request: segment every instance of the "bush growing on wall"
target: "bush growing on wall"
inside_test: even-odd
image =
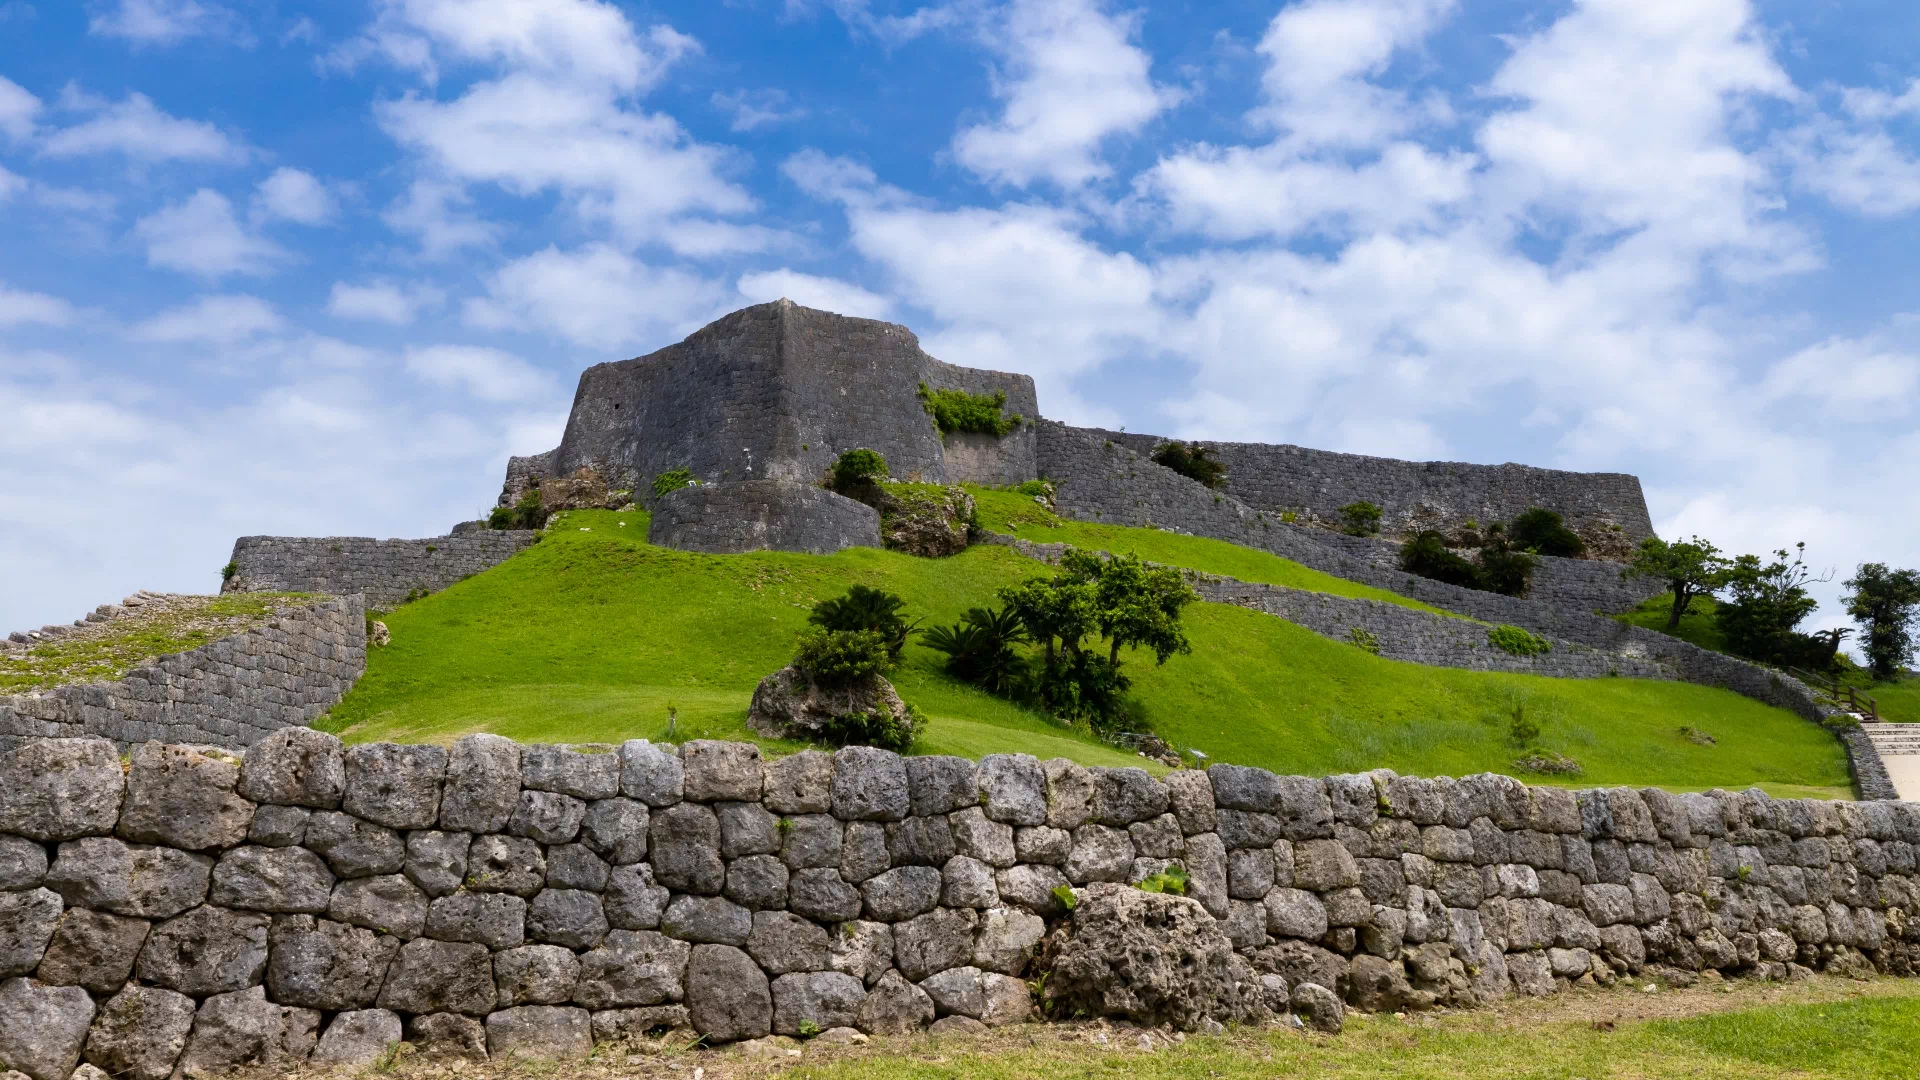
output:
[[[1479,569],[1472,563],[1448,549],[1443,535],[1438,530],[1423,530],[1407,540],[1401,548],[1401,568],[1409,573],[1466,588],[1481,588]]]
[[[535,530],[544,528],[550,513],[543,508],[539,488],[530,488],[512,507],[497,507],[489,513],[488,528],[499,530]]]
[[[1495,522],[1489,526],[1484,535],[1479,553],[1479,588],[1509,596],[1524,596],[1528,590],[1532,575],[1538,564],[1537,557],[1518,547],[1501,523]]]
[[[1514,547],[1542,555],[1573,558],[1584,552],[1585,546],[1580,537],[1565,525],[1561,515],[1553,511],[1533,506],[1515,517],[1508,531]]]
[[[862,483],[883,479],[888,475],[888,467],[883,455],[870,449],[860,448],[846,451],[839,455],[831,469],[831,487],[842,494]]]
[[[902,754],[910,749],[924,725],[924,717],[913,706],[907,705],[904,717],[896,717],[882,708],[836,715],[820,729],[824,741],[834,745],[868,745]]]
[[[891,660],[885,640],[880,634],[862,630],[849,631],[813,630],[802,634],[793,662],[814,682],[825,687],[842,688],[866,682],[880,675],[889,665]]]
[[[651,487],[656,499],[682,488],[698,484],[690,469],[685,467],[677,467],[658,474],[651,480]]]
[[[1227,478],[1227,466],[1210,457],[1207,450],[1198,442],[1185,443],[1171,441],[1159,444],[1151,453],[1151,460],[1182,475],[1201,483],[1211,489],[1220,487]]]
[[[975,394],[953,389],[933,390],[922,382],[917,392],[924,409],[932,418],[942,436],[958,431],[1004,437],[1018,427],[1023,418],[1018,415],[1007,416],[1004,412],[1006,393]]]
[[[1512,655],[1524,657],[1543,655],[1552,650],[1552,643],[1520,627],[1509,625],[1500,625],[1489,629],[1488,638],[1490,644]]]
[[[1342,530],[1349,535],[1361,537],[1378,535],[1383,514],[1382,508],[1376,504],[1366,501],[1356,501],[1340,508]]]

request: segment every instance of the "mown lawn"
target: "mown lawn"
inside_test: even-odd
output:
[[[537,545],[500,566],[385,616],[394,643],[371,654],[367,676],[320,725],[353,740],[442,740],[485,729],[527,741],[616,741],[627,738],[747,737],[744,711],[757,680],[786,662],[812,604],[859,582],[895,591],[930,622],[954,621],[967,607],[991,603],[995,589],[1047,570],[1007,549],[981,545],[943,561],[860,548],[825,557],[766,552],[740,556],[700,555],[647,546],[645,514],[596,511],[570,514]],[[1680,789],[1761,785],[1780,794],[1843,794],[1848,775],[1837,743],[1817,726],[1728,692],[1683,684],[1623,679],[1567,680],[1433,668],[1385,660],[1265,615],[1230,606],[1194,605],[1188,618],[1195,651],[1158,668],[1136,659],[1130,666],[1140,712],[1169,742],[1225,760],[1308,774],[1385,767],[1434,776],[1509,769],[1516,754],[1505,737],[1515,707],[1542,724],[1541,742],[1580,761],[1587,773],[1563,782],[1650,784]],[[931,718],[918,750],[971,756],[1007,751],[1071,757],[1092,764],[1138,763],[1138,758],[946,677],[939,654],[915,643],[892,678],[903,696]],[[1719,744],[1701,747],[1678,735],[1683,724],[1712,733]]]
[[[1662,593],[1642,602],[1637,608],[1616,617],[1630,624],[1679,638],[1702,648],[1724,653],[1728,651],[1724,638],[1714,621],[1715,601],[1710,597],[1695,598],[1677,628],[1669,630],[1668,625],[1672,603],[1671,593]]]

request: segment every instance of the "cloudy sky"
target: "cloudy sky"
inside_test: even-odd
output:
[[[1814,564],[1846,571],[1863,558],[1919,565],[1920,403],[1920,8],[1907,0],[957,0],[677,0],[0,0],[0,461],[0,631],[70,618],[136,588],[211,591],[237,534],[431,536],[491,505],[506,457],[554,445],[580,368],[657,349],[733,307],[776,297],[906,323],[945,361],[1032,373],[1049,416],[1177,435],[1279,441],[1364,453],[1637,472],[1663,534],[1703,533],[1742,551],[1807,541]]]

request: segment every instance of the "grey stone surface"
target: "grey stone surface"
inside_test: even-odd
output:
[[[1206,771],[1182,769],[1169,773],[1164,781],[1171,810],[1175,815],[1184,834],[1190,835],[1214,832],[1217,822],[1215,801],[1211,782]]]
[[[750,910],[781,910],[788,905],[788,883],[791,875],[786,865],[773,855],[751,855],[733,860],[728,866],[724,894],[729,900]]]
[[[404,940],[418,936],[423,932],[429,909],[429,898],[403,875],[394,874],[345,881],[336,886],[326,910],[332,920],[383,932]]]
[[[592,1033],[595,1044],[638,1041],[658,1029],[683,1035],[691,1031],[691,1023],[684,1005],[665,1005],[627,1009],[603,1010],[592,1014]]]
[[[775,976],[796,972],[827,970],[829,942],[828,932],[816,924],[785,911],[754,911],[751,917],[751,929],[744,946],[749,954],[766,972]]]
[[[127,770],[125,799],[116,834],[131,842],[163,845],[193,851],[231,847],[245,840],[254,812],[254,805],[234,792],[240,778],[238,765],[192,749],[149,741],[133,749]]]
[[[758,746],[754,744],[707,740],[696,740],[681,746],[681,758],[684,769],[684,798],[691,801],[706,802],[732,801],[759,802],[763,792],[763,767]]]
[[[815,869],[840,866],[843,852],[844,829],[841,822],[827,814],[808,814],[782,818],[784,825],[778,826],[783,833],[780,857],[792,870]]]
[[[321,537],[315,538],[248,536],[237,539],[231,556],[237,573],[224,585],[225,591],[282,591],[364,595],[367,603],[384,611],[399,605],[413,595],[434,593],[505,560],[537,540],[537,532],[484,530],[457,535],[417,539],[377,539],[362,537]]]
[[[11,978],[0,982],[0,1065],[25,1074],[33,1080],[67,1080],[79,1060],[96,1007],[86,991],[75,986],[49,987],[25,978]]]
[[[517,742],[495,735],[475,732],[455,741],[448,754],[445,784],[438,809],[440,829],[476,833],[504,831],[519,803],[523,751]]]
[[[845,824],[839,864],[841,876],[850,883],[860,883],[888,869],[892,863],[891,853],[887,847],[885,826],[876,822],[853,821]]]
[[[305,847],[264,847],[251,845],[234,849],[221,856],[212,873],[209,902],[220,907],[274,913],[318,913],[326,911],[335,880],[324,859]]]
[[[491,1060],[570,1060],[587,1058],[592,1050],[591,1017],[587,1010],[575,1007],[530,1005],[506,1009],[492,1013],[486,1019],[487,1050]]]
[[[1255,1018],[1232,975],[1233,946],[1211,916],[1195,901],[1113,884],[1091,885],[1073,913],[1070,938],[1056,957],[1046,990],[1049,999],[1068,1009],[1080,1008],[1094,1015],[1123,1016],[1146,1027],[1167,1023],[1180,1030],[1197,1030],[1208,1024]]]
[[[146,920],[128,918],[74,907],[63,913],[34,975],[44,985],[77,985],[99,994],[115,994],[128,982],[136,959],[151,927]],[[8,918],[0,913],[0,940],[7,935]],[[0,961],[0,972],[11,974],[6,965]]]
[[[610,875],[607,890],[601,900],[611,928],[627,930],[643,930],[657,927],[669,902],[670,891],[655,882],[650,865],[637,864],[616,868]]]
[[[113,1076],[136,1080],[167,1080],[186,1043],[196,1011],[195,1002],[187,996],[159,988],[130,985],[102,1004],[87,1036],[83,1052],[86,1061]]]
[[[486,945],[418,938],[403,944],[394,958],[377,999],[378,1006],[405,1014],[448,1012],[479,1016],[491,1012],[496,998],[491,959]]]
[[[403,868],[407,877],[430,896],[436,897],[450,894],[461,886],[466,876],[468,851],[472,838],[469,834],[432,831],[416,831],[408,834],[405,842]]]
[[[403,1040],[403,1023],[397,1014],[382,1008],[342,1012],[333,1018],[311,1052],[308,1061],[317,1066],[363,1067],[376,1063],[389,1049]]]
[[[282,847],[302,844],[312,811],[302,807],[274,805],[261,805],[256,808],[247,835],[248,842],[265,846]]]
[[[37,888],[44,882],[49,863],[45,846],[21,836],[0,835],[0,891],[6,891]]]
[[[757,802],[718,802],[713,807],[720,825],[720,852],[723,858],[730,860],[742,856],[768,854],[780,851],[781,839],[778,824],[779,819]]]
[[[999,900],[993,867],[966,856],[955,856],[946,863],[941,872],[942,882],[940,901],[944,906],[983,909],[994,908]]]
[[[984,912],[975,942],[972,963],[982,970],[1016,976],[1023,974],[1046,932],[1045,921],[1036,915],[1015,908],[997,907]]]
[[[266,914],[232,911],[203,905],[152,927],[136,963],[136,973],[141,981],[197,997],[239,991],[259,984],[266,968],[270,919]]]
[[[526,790],[521,792],[519,804],[507,828],[513,835],[528,838],[544,845],[571,843],[578,835],[588,807],[583,801],[566,795],[543,791]]]
[[[773,1006],[770,981],[745,951],[723,944],[702,944],[694,947],[687,967],[686,1000],[689,1016],[695,1029],[718,1043],[762,1037],[772,1030]]]
[[[831,971],[785,973],[771,981],[772,1029],[777,1034],[789,1035],[816,1034],[831,1028],[852,1026],[857,1022],[858,1012],[867,995],[865,987],[860,980],[850,975]]]
[[[341,807],[356,817],[394,829],[427,829],[435,826],[439,808],[441,782],[446,770],[448,753],[444,748],[415,744],[360,744],[346,750],[346,788]]]
[[[308,819],[304,845],[323,856],[335,874],[343,878],[363,877],[398,872],[406,865],[408,851],[406,843],[397,832],[345,813],[320,811]]]
[[[988,818],[982,808],[968,807],[947,816],[954,852],[998,868],[1011,866],[1019,859],[1015,826]],[[1045,829],[1045,826],[1031,826],[1022,829]]]
[[[538,844],[531,839],[515,836],[484,835],[474,838],[467,850],[465,888],[476,891],[505,892],[524,897],[530,896],[543,886],[545,879],[545,859]]]
[[[1092,814],[1093,785],[1092,776],[1086,768],[1068,759],[1054,758],[1042,763],[1045,780],[1045,794],[1047,809],[1046,826],[1069,831],[1087,822]]]
[[[1131,839],[1125,830],[1097,824],[1087,824],[1075,830],[1073,846],[1064,870],[1066,877],[1076,885],[1096,881],[1126,881],[1130,875],[1136,853]]]
[[[580,978],[574,993],[574,1002],[590,1009],[648,1006],[680,1001],[684,994],[688,965],[693,946],[652,931],[613,930],[598,947],[582,955]]]
[[[650,822],[649,812],[645,803],[629,798],[609,798],[590,803],[581,823],[580,842],[597,855],[614,865],[625,865],[641,861],[646,857]]]
[[[1068,831],[1047,826],[1022,827],[1015,832],[1015,855],[1018,862],[1048,865],[1064,865],[1069,857],[1072,845],[1072,834]]]
[[[629,740],[621,745],[618,754],[621,767],[621,794],[655,808],[670,806],[682,800],[684,787],[684,768],[678,756],[668,747],[650,743],[645,740]]]
[[[905,1034],[914,1032],[932,1023],[935,1017],[935,1005],[927,993],[901,975],[898,970],[889,970],[870,990],[857,1011],[855,1026],[869,1034]]]
[[[879,514],[859,502],[809,484],[772,480],[748,480],[681,488],[656,501],[648,532],[648,542],[661,546],[719,554],[735,554],[768,549],[825,555],[856,546],[881,547]]]
[[[272,1000],[282,1004],[329,1011],[337,1011],[368,1007],[376,1000],[388,970],[401,945],[400,939],[371,930],[310,916],[279,918],[270,929],[266,983]]]
[[[722,897],[683,895],[675,898],[669,905],[661,921],[661,930],[672,938],[699,943],[713,943],[734,946],[746,946],[753,926],[752,914],[749,910]]]
[[[267,735],[247,748],[242,761],[239,795],[260,804],[288,805],[325,810],[338,809],[346,787],[344,748],[336,736],[302,727],[286,727]]]
[[[1123,826],[1157,817],[1166,812],[1169,805],[1169,792],[1143,769],[1132,767],[1119,769],[1092,769],[1094,784],[1093,820],[1102,824],[1113,826]],[[1026,825],[1039,822],[1021,822]]]
[[[837,750],[833,756],[832,814],[843,821],[895,821],[906,817],[910,807],[909,786],[905,765],[899,755],[871,747],[853,746]]]
[[[989,819],[1015,826],[1046,825],[1048,818],[1047,774],[1039,759],[1023,754],[998,754],[982,757],[979,768],[981,802]]]
[[[420,1054],[428,1058],[457,1059],[474,1062],[485,1062],[487,1058],[484,1023],[471,1017],[445,1012],[408,1017],[405,1023],[406,1038]]]
[[[946,815],[931,817],[911,816],[900,821],[887,823],[885,827],[886,843],[892,865],[942,866],[953,855],[955,847],[954,836]],[[1011,851],[1011,835],[1009,831],[1006,846]]]
[[[937,972],[970,963],[973,950],[973,935],[979,920],[972,911],[941,908],[893,925],[894,964],[897,970],[911,981],[917,982]]]
[[[769,811],[779,815],[824,814],[832,808],[833,755],[819,750],[807,750],[765,763],[763,776],[764,804]]]
[[[506,893],[464,891],[431,900],[423,931],[428,937],[451,942],[472,942],[495,948],[508,948],[520,945],[525,939],[527,902],[519,896]]]
[[[197,1077],[245,1066],[284,1067],[306,1059],[318,1034],[319,1014],[307,1010],[286,1008],[267,1001],[261,987],[212,996],[202,1002],[177,1068],[180,1076]]]
[[[580,961],[571,949],[559,945],[542,944],[523,946],[498,952],[492,957],[498,1007],[503,1008],[527,1004],[562,1004],[571,1000],[580,976]]]
[[[48,889],[0,893],[0,977],[30,974],[39,965],[61,919],[63,903],[59,895]]]
[[[885,922],[901,922],[931,910],[939,903],[942,886],[941,870],[927,866],[905,866],[890,870],[863,883],[860,887],[867,918]]]
[[[650,828],[651,865],[660,884],[672,890],[710,895],[719,893],[725,884],[725,867],[719,855],[720,833],[718,819],[713,810],[705,805],[690,802],[678,804],[652,814]]]
[[[609,799],[620,794],[621,762],[613,748],[585,750],[567,746],[531,745],[522,749],[521,782],[528,789],[554,792],[589,801]]]
[[[569,844],[551,847],[547,852],[546,887],[557,889],[583,889],[598,893],[606,889],[611,873],[611,866],[583,844]]]
[[[835,923],[856,919],[860,914],[864,898],[859,889],[843,880],[839,872],[831,869],[816,869],[793,872],[788,883],[789,910],[820,922]]]
[[[125,782],[113,744],[101,739],[81,738],[51,738],[29,743],[0,755],[0,790],[9,795],[0,805],[0,830],[44,843],[112,833],[120,812]]]
[[[906,758],[909,785],[911,814],[918,816],[940,815],[978,804],[981,796],[978,769],[974,762],[961,757],[928,755]]]

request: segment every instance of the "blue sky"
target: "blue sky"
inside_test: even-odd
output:
[[[1812,563],[1845,574],[1862,559],[1920,565],[1914,413],[1919,394],[1920,7],[1883,0],[1334,0],[1110,3],[1099,0],[760,0],[652,4],[573,0],[349,0],[326,4],[189,0],[0,0],[0,445],[14,489],[0,507],[0,629],[69,619],[137,588],[208,591],[238,534],[431,536],[491,505],[506,457],[554,445],[580,368],[657,349],[731,308],[775,297],[906,323],[945,361],[1032,373],[1049,416],[1172,435],[1277,441],[1383,455],[1630,471],[1643,477],[1658,527],[1757,552],[1807,540]]]

